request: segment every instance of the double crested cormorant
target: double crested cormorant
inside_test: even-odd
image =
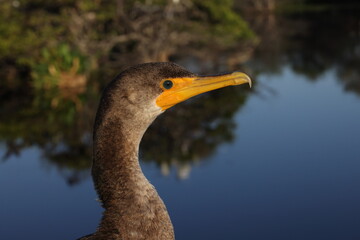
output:
[[[214,76],[198,76],[173,63],[147,63],[128,68],[115,78],[104,90],[97,113],[94,128],[94,145],[92,174],[95,186],[103,207],[105,209],[99,227],[95,233],[82,237],[81,240],[174,240],[174,233],[172,224],[165,206],[154,187],[149,182],[143,174],[138,161],[138,152],[140,140],[148,127],[158,115],[176,104],[196,95],[209,91],[231,85],[237,85],[245,83],[251,84],[251,80],[246,74],[238,72]]]

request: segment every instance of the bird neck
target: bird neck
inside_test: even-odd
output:
[[[98,127],[95,133],[94,144],[94,157],[92,173],[99,196],[105,208],[109,207],[114,204],[118,206],[125,204],[132,200],[148,188],[152,187],[143,174],[140,167],[138,159],[138,152],[140,141],[147,127],[139,122],[135,128],[127,123],[134,121],[125,121],[119,116],[114,116],[103,121],[102,125]]]
[[[98,230],[98,234],[106,234],[107,238],[115,239],[119,236],[123,239],[173,239],[173,228],[165,206],[155,189],[148,181],[141,171],[138,159],[138,154],[139,144],[142,137],[149,124],[144,122],[124,120],[124,118],[119,116],[112,116],[111,118],[103,119],[101,125],[96,127],[94,138],[94,157],[92,173],[95,186],[105,211],[100,225]],[[151,238],[150,233],[155,237]]]

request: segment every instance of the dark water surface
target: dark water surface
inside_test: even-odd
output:
[[[282,49],[260,45],[253,58],[244,66],[254,78],[255,85],[245,100],[240,96],[235,100],[243,103],[240,108],[237,104],[229,115],[225,110],[233,99],[219,100],[218,96],[225,94],[233,96],[246,90],[246,86],[235,87],[230,90],[220,90],[211,95],[216,106],[212,115],[217,111],[225,117],[210,119],[204,126],[192,131],[193,124],[188,125],[193,140],[187,145],[180,141],[184,149],[167,163],[153,158],[151,149],[146,143],[142,147],[144,160],[141,164],[145,174],[157,189],[167,206],[174,225],[177,239],[190,240],[209,239],[236,239],[317,240],[322,239],[351,240],[360,238],[360,69],[360,21],[334,16],[313,20],[312,25],[305,21],[307,31],[288,36],[286,48]],[[94,231],[100,219],[102,210],[98,204],[88,169],[79,170],[77,184],[68,184],[72,169],[54,167],[44,152],[43,148],[38,145],[25,146],[16,154],[10,154],[0,165],[0,239],[12,240],[29,239],[74,239]],[[187,104],[182,104],[156,121],[155,126],[162,123],[178,112],[186,111]],[[167,128],[162,136],[168,141],[176,141],[175,129]],[[0,141],[0,155],[4,155],[10,146]],[[184,64],[191,69],[197,69],[196,63],[187,60]],[[192,104],[196,105],[208,100],[206,96],[194,100]],[[154,143],[160,149],[164,144],[159,140]],[[174,127],[180,126],[183,122],[173,122]],[[216,130],[223,127],[222,134],[218,135]],[[163,151],[158,149],[159,157],[170,158],[159,153]],[[208,138],[200,142],[202,133]],[[196,119],[200,117],[194,113],[190,117]],[[152,136],[145,136],[150,142]],[[298,18],[288,20],[298,22]],[[196,148],[196,152],[192,154],[192,148]]]

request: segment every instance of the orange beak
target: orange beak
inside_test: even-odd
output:
[[[163,88],[164,91],[156,99],[156,104],[164,110],[168,109],[176,104],[186,100],[194,96],[210,91],[228,86],[234,85],[238,85],[242,84],[247,83],[251,86],[251,81],[250,77],[243,73],[239,72],[233,72],[233,73],[221,75],[213,76],[198,77],[184,78],[173,78],[165,79],[160,83],[162,87],[164,80],[165,81],[172,81],[172,87],[168,89]]]

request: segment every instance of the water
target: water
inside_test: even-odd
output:
[[[332,72],[325,73],[316,83],[304,81],[303,77],[297,75],[285,66],[278,75],[259,77],[258,81],[268,88],[273,89],[276,93],[265,97],[251,96],[243,110],[237,113],[236,143],[222,146],[206,165],[199,166],[193,170],[190,179],[175,186],[170,183],[160,183],[155,174],[149,174],[167,202],[179,239],[358,239],[360,235],[359,225],[360,221],[360,175],[360,151],[358,147],[360,130],[357,126],[360,118],[359,97],[352,94],[347,94],[340,88]],[[259,91],[267,91],[259,86]]]
[[[251,92],[244,97],[240,95],[249,87],[244,85],[220,90],[176,107],[156,121],[142,147],[142,166],[144,173],[155,186],[166,204],[173,222],[177,239],[240,239],[253,240],[258,239],[295,240],[299,239],[319,240],[360,239],[360,127],[360,97],[358,89],[358,65],[349,63],[357,62],[360,53],[349,49],[358,49],[359,40],[352,45],[348,44],[345,50],[331,58],[320,50],[310,58],[326,65],[312,68],[300,61],[304,48],[297,49],[297,52],[281,51],[274,58],[270,69],[266,69],[268,56],[259,57],[258,53],[243,67],[250,70],[255,83]],[[102,210],[97,202],[88,168],[63,164],[55,161],[50,147],[39,140],[34,144],[26,144],[18,151],[14,150],[0,165],[0,238],[8,240],[27,239],[73,239],[94,232],[100,219]],[[191,112],[192,121],[185,125],[190,131],[182,130],[183,122],[174,122],[160,131],[156,126],[180,116],[186,116],[188,107],[196,110],[199,105],[207,110],[215,105],[214,110],[207,112]],[[162,150],[163,138],[177,148],[169,153]],[[0,145],[0,155],[4,155],[11,147],[3,140]],[[56,152],[73,145],[66,141],[56,145]],[[233,106],[232,100],[227,99],[228,95],[234,96],[242,104]],[[161,158],[168,159],[172,152],[175,159],[165,163]],[[152,143],[152,133],[162,132]],[[197,69],[193,62],[188,61],[189,68]],[[208,115],[209,121],[201,120],[201,115]],[[187,137],[191,135],[190,144],[184,144]],[[88,144],[85,133],[82,137],[82,142]],[[22,141],[19,136],[16,141],[20,146]],[[353,43],[354,37],[349,32],[349,38]],[[207,102],[206,108],[200,104]],[[341,62],[336,60],[341,55]],[[309,34],[309,39],[315,37]]]
[[[166,203],[174,224],[178,239],[353,239],[360,239],[360,173],[360,148],[358,147],[360,132],[358,125],[360,117],[360,98],[354,94],[346,92],[341,88],[333,71],[328,71],[315,82],[309,82],[284,65],[280,74],[259,76],[257,90],[260,94],[251,95],[243,109],[236,113],[236,135],[234,143],[222,145],[205,163],[200,163],[193,168],[188,179],[181,181],[177,180],[174,173],[167,177],[161,176],[155,164],[142,164],[144,173],[156,187]],[[76,186],[67,186],[58,172],[44,164],[38,148],[30,147],[17,156],[12,157],[2,164],[0,169],[1,209],[1,231],[3,239],[22,239],[29,235],[33,239],[73,239],[83,234],[90,233],[95,229],[101,215],[101,210],[97,202],[90,178]]]

